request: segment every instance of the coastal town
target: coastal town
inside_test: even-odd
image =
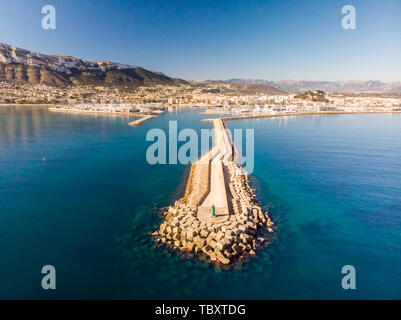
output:
[[[249,94],[238,92],[228,85],[208,83],[198,84],[145,86],[130,90],[120,88],[85,86],[62,87],[30,84],[13,85],[6,82],[0,82],[0,104],[45,104],[50,106],[53,111],[86,112],[126,114],[132,113],[155,114],[188,106],[206,108],[206,113],[242,115],[264,115],[289,114],[329,112],[353,113],[362,112],[401,112],[401,96],[393,95],[388,96],[369,94],[328,93],[318,90],[301,93],[276,93],[272,94],[260,92]]]

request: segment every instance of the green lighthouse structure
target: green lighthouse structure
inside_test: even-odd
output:
[[[211,210],[211,217],[216,217],[215,212],[215,207],[216,206],[212,205]]]

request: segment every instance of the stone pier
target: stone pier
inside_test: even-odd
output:
[[[228,197],[224,171],[223,159],[225,159],[231,148],[227,148],[225,137],[227,135],[221,120],[218,119],[213,121],[214,127],[215,146],[213,148],[213,156],[210,162],[210,168],[209,193],[202,203],[200,203],[198,207],[197,216],[200,221],[208,222],[212,223],[223,222],[229,219],[229,213]],[[211,217],[211,211],[213,205],[215,208],[215,217]]]
[[[207,257],[210,261],[223,264],[229,264],[250,255],[255,255],[257,250],[261,245],[271,243],[270,238],[266,234],[274,232],[274,225],[267,212],[263,212],[261,206],[257,203],[254,191],[249,185],[248,175],[244,169],[236,163],[236,154],[235,149],[227,133],[223,119],[210,119],[214,128],[215,145],[208,152],[192,165],[186,189],[185,196],[177,201],[164,212],[165,219],[158,230],[152,234],[157,242],[168,245],[183,252],[190,252]],[[212,206],[215,206],[215,216],[211,215]]]

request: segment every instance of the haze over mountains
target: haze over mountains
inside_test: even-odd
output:
[[[301,92],[311,90],[322,90],[328,92],[369,92],[392,93],[401,93],[401,82],[385,83],[377,80],[375,81],[359,81],[355,80],[351,81],[336,81],[332,82],[328,81],[316,81],[294,80],[271,81],[259,79],[230,79],[221,82],[228,83],[257,84],[265,84],[273,86],[283,91],[290,92]]]
[[[42,84],[59,86],[74,85],[100,85],[122,87],[135,87],[139,85],[172,84],[187,83],[182,80],[168,77],[162,73],[148,70],[141,67],[133,66],[107,61],[87,61],[70,56],[48,55],[33,52],[8,45],[0,42],[0,81],[5,81],[16,84]]]

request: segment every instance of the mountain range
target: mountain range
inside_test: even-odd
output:
[[[5,81],[16,84],[43,84],[56,86],[79,85],[99,85],[117,87],[126,87],[130,88],[142,85],[148,85],[163,84],[170,85],[187,83],[183,80],[169,77],[162,73],[148,70],[141,67],[107,61],[87,61],[70,56],[50,55],[41,54],[12,46],[0,42],[0,81]]]
[[[187,84],[189,82],[176,78],[172,78],[160,72],[153,71],[140,67],[108,61],[88,61],[70,56],[48,55],[34,52],[9,45],[4,43],[0,43],[0,80],[15,84],[42,84],[58,86],[77,85],[99,85],[104,86],[134,88],[143,85],[147,86],[160,84],[169,85]],[[204,85],[221,83],[230,85],[230,90],[234,92],[247,93],[252,93],[256,92],[270,94],[279,94],[283,92],[302,92],[310,90],[322,90],[328,92],[368,92],[391,93],[401,93],[401,82],[386,83],[379,81],[318,81],[290,80],[272,81],[260,79],[239,79],[213,80],[203,81]],[[203,82],[190,81],[198,85]]]
[[[302,92],[310,90],[322,90],[328,92],[369,92],[392,93],[401,93],[401,82],[394,82],[387,83],[377,80],[373,81],[360,81],[356,80],[350,81],[336,81],[332,82],[328,81],[316,81],[294,80],[271,81],[259,79],[230,79],[222,82],[226,83],[256,84],[266,84],[287,92]]]

